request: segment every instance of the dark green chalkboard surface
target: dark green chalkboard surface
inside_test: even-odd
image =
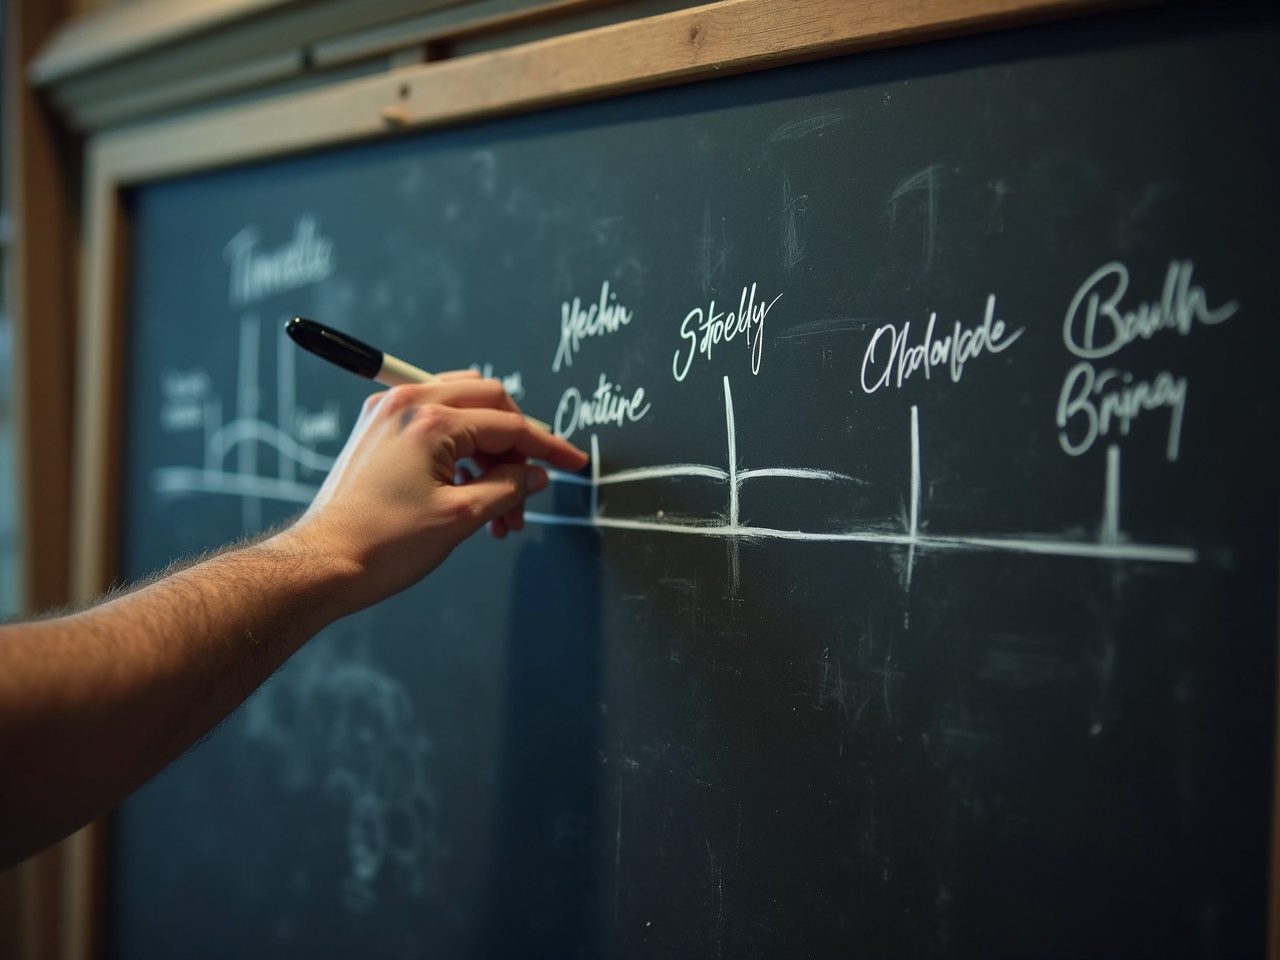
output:
[[[289,345],[281,327],[295,313],[334,324],[428,370],[478,366],[595,455],[590,475],[561,477],[532,503],[529,529],[504,543],[475,537],[424,584],[319,636],[219,730],[124,805],[113,825],[109,940],[118,958],[525,957],[1237,956],[1261,952],[1266,919],[1276,702],[1278,474],[1280,31],[1268,14],[1152,10],[794,67],[146,186],[136,191],[122,567],[130,577],[289,516],[311,496],[353,422],[367,385]]]

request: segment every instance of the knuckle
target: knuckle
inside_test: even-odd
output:
[[[468,526],[477,526],[484,521],[486,516],[483,504],[473,496],[463,496],[456,499],[452,505],[451,512],[455,520]]]
[[[429,403],[420,408],[419,416],[424,428],[433,432],[447,427],[453,421],[453,413],[450,407],[436,403]]]
[[[414,411],[413,426],[420,432],[432,434],[442,430],[447,426],[451,418],[449,408],[440,404],[428,403],[416,407]]]
[[[411,386],[404,385],[391,387],[386,391],[381,406],[389,414],[399,414],[415,405],[418,400]]]

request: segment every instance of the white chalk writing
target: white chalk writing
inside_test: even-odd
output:
[[[917,371],[923,371],[925,378],[930,379],[934,368],[943,367],[954,384],[960,381],[967,363],[985,352],[996,354],[1003,352],[1021,337],[1026,328],[1020,328],[1010,334],[1004,320],[995,319],[995,294],[989,294],[982,325],[967,330],[959,320],[954,322],[951,332],[945,336],[935,337],[937,312],[931,313],[922,342],[909,347],[910,321],[905,322],[900,331],[895,324],[883,324],[873,335],[864,355],[861,370],[861,386],[868,395],[887,385],[901,388],[906,380]]]
[[[1189,261],[1174,261],[1169,265],[1160,301],[1140,303],[1134,310],[1122,311],[1119,305],[1129,286],[1129,272],[1122,263],[1111,262],[1096,270],[1081,286],[1071,301],[1064,319],[1063,336],[1068,350],[1083,359],[1096,359],[1112,355],[1136,339],[1149,339],[1162,330],[1175,329],[1184,336],[1190,334],[1196,323],[1211,325],[1222,323],[1236,313],[1240,305],[1234,299],[1215,309],[1210,309],[1204,288],[1190,284],[1194,265]]]
[[[173,433],[197,429],[203,425],[205,414],[204,404],[211,391],[211,380],[207,372],[200,367],[185,371],[165,370],[161,379],[163,399],[160,414],[162,430]]]
[[[1166,453],[1169,462],[1177,459],[1187,391],[1187,379],[1163,370],[1150,381],[1135,381],[1132,373],[1109,368],[1098,373],[1089,361],[1081,361],[1067,374],[1058,402],[1056,418],[1061,446],[1068,455],[1079,455],[1089,450],[1100,437],[1106,437],[1114,426],[1123,435],[1128,435],[1131,423],[1141,412],[1167,408],[1171,411]],[[1073,425],[1076,438],[1072,437],[1069,425]]]
[[[553,372],[559,372],[562,366],[572,366],[574,355],[578,352],[582,338],[603,336],[617,331],[631,322],[635,313],[617,301],[617,294],[610,291],[608,281],[602,283],[598,302],[590,304],[584,311],[580,298],[575,297],[572,302],[563,302],[561,306],[561,336],[552,367]]]
[[[758,375],[761,365],[765,317],[781,297],[781,293],[768,302],[756,302],[757,284],[752,283],[749,289],[743,285],[737,312],[716,312],[716,302],[714,298],[705,312],[700,306],[690,311],[681,323],[679,336],[688,343],[676,351],[673,357],[672,371],[676,381],[684,381],[696,353],[701,353],[709,362],[714,345],[730,341],[739,335],[744,335],[749,350],[752,373]],[[681,366],[681,354],[686,348],[687,353]]]
[[[290,291],[327,278],[334,270],[334,242],[321,235],[315,218],[305,214],[297,220],[292,238],[274,251],[262,251],[259,246],[261,238],[257,227],[249,226],[238,232],[224,247],[224,259],[230,268],[230,300],[233,306],[243,306],[270,295]]]
[[[1125,436],[1141,413],[1165,409],[1170,413],[1165,456],[1171,463],[1178,458],[1188,390],[1188,378],[1164,369],[1146,380],[1119,368],[1096,369],[1090,360],[1112,356],[1138,339],[1149,340],[1163,330],[1175,330],[1186,337],[1199,325],[1218,325],[1237,313],[1240,304],[1234,299],[1212,309],[1204,288],[1191,282],[1194,266],[1190,260],[1169,263],[1160,300],[1139,303],[1133,310],[1121,306],[1129,285],[1129,271],[1124,264],[1113,261],[1099,268],[1085,280],[1070,301],[1062,326],[1063,340],[1068,352],[1082,359],[1068,371],[1061,387],[1055,415],[1060,447],[1070,456],[1081,456],[1114,430]]]
[[[313,412],[302,409],[294,410],[294,434],[298,441],[305,444],[341,439],[341,431],[338,406],[336,402],[329,401],[322,410]]]
[[[622,392],[622,387],[609,382],[605,374],[601,372],[595,392],[585,399],[577,388],[571,386],[565,390],[558,404],[553,426],[556,434],[568,438],[581,428],[590,426],[610,424],[621,427],[627,422],[634,422],[644,418],[651,406],[644,402],[645,392],[643,387],[637,388],[629,399]]]

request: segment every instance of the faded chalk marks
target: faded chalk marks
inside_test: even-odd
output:
[[[872,318],[830,318],[793,326],[784,331],[774,335],[777,340],[798,340],[835,333],[859,331],[859,332],[882,325],[884,321]]]
[[[780,221],[782,265],[789,275],[805,257],[805,237],[808,214],[808,195],[794,190],[789,172],[783,171]],[[833,110],[813,113],[779,126],[769,136],[768,143],[772,145],[818,136],[843,122],[847,117],[846,112]],[[771,151],[766,149],[766,159]]]
[[[339,800],[347,811],[345,836],[332,836],[329,842],[346,850],[347,872],[341,887],[342,900],[351,912],[365,913],[376,905],[381,895],[420,897],[428,891],[443,850],[437,831],[438,801],[427,767],[428,739],[416,719],[409,693],[399,682],[362,657],[343,655],[329,637],[313,640],[306,653],[244,705],[243,736],[276,755],[279,780],[286,789]]]
[[[702,292],[709,293],[716,278],[724,279],[727,275],[734,246],[726,239],[723,218],[719,221],[718,235],[712,217],[711,205],[709,201],[705,203],[701,232],[695,237],[694,250],[695,279]]]
[[[498,155],[493,151],[483,149],[473,151],[467,161],[468,170],[481,196],[488,198],[493,198],[497,196],[497,181],[499,165]]]
[[[740,483],[737,475],[739,470],[734,411],[729,379],[725,376],[724,383],[725,411],[727,430],[727,455],[729,499],[728,512],[728,521],[731,526],[738,526],[740,522]],[[740,558],[740,543],[737,538],[730,538],[727,542],[727,557],[729,565],[729,596],[737,597],[741,581]]]
[[[998,633],[987,638],[981,649],[976,676],[986,683],[996,684],[1005,689],[1038,690],[1048,686],[1073,684],[1079,679],[1080,667],[1050,636]]]
[[[804,230],[807,220],[807,195],[794,193],[789,175],[784,171],[782,185],[781,233],[782,263],[785,270],[790,274],[805,256]]]
[[[1167,179],[1145,185],[1137,198],[1115,219],[1115,242],[1118,249],[1126,255],[1135,252],[1152,239],[1148,226],[1153,214],[1169,199],[1177,194],[1179,186],[1175,181]]]
[[[1005,213],[1006,199],[1013,189],[1005,178],[1000,177],[990,181],[987,185],[991,195],[988,217],[988,232],[1001,235],[1005,230]]]
[[[909,201],[921,212],[922,233],[922,254],[923,260],[922,273],[927,275],[931,271],[937,248],[937,228],[939,204],[940,180],[944,166],[934,163],[902,180],[891,193],[887,208],[891,230],[897,231],[900,214]]]
[[[819,710],[831,705],[837,709],[847,718],[851,718],[857,704],[853,696],[853,681],[844,679],[843,660],[838,649],[833,658],[830,647],[825,647],[818,662],[818,677],[815,698]]]
[[[848,117],[845,111],[822,111],[779,126],[768,138],[771,143],[795,140],[818,134],[843,122]]]
[[[855,638],[847,636],[832,646],[825,646],[816,661],[817,674],[813,696],[815,709],[834,710],[840,714],[852,731],[868,721],[884,725],[894,723],[893,694],[905,678],[893,654],[892,642],[877,645],[873,624],[869,623]]]
[[[708,931],[709,942],[715,947],[715,957],[723,957],[724,924],[724,866],[717,867],[716,858],[709,839],[704,838],[709,864],[709,877],[707,901],[709,926]]]

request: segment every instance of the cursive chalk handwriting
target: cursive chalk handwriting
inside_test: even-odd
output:
[[[1132,422],[1143,412],[1166,408],[1171,412],[1165,455],[1169,461],[1177,461],[1187,391],[1187,379],[1164,370],[1149,381],[1137,381],[1131,372],[1109,369],[1097,372],[1089,361],[1081,361],[1069,371],[1060,394],[1056,416],[1060,445],[1072,457],[1085,453],[1099,439],[1108,435],[1113,428],[1127,436]]]
[[[560,340],[552,367],[553,372],[559,372],[562,366],[572,366],[574,355],[579,351],[581,339],[589,337],[598,337],[617,332],[622,327],[630,324],[634,317],[634,312],[617,301],[617,294],[610,291],[608,281],[602,283],[598,302],[590,304],[584,311],[580,298],[575,297],[572,302],[563,302],[561,306]]]
[[[629,399],[622,393],[622,387],[609,382],[605,374],[601,372],[595,392],[585,399],[577,388],[571,386],[564,391],[558,404],[553,425],[555,434],[567,438],[571,436],[580,428],[608,424],[619,426],[642,419],[650,409],[650,405],[644,402],[645,392],[643,387],[637,388]]]
[[[245,305],[270,295],[290,291],[327,278],[334,271],[334,242],[320,234],[316,218],[305,214],[296,221],[292,239],[275,250],[263,251],[259,248],[260,236],[257,227],[249,226],[238,232],[224,247],[224,259],[230,268],[230,302],[235,306]]]
[[[781,297],[781,292],[767,303],[756,301],[757,285],[753,282],[749,288],[743,286],[737,312],[716,312],[716,301],[712,299],[707,310],[697,307],[687,314],[680,327],[680,337],[688,343],[676,351],[673,357],[672,371],[676,381],[684,381],[696,353],[701,353],[709,362],[713,347],[721,342],[728,342],[740,335],[744,335],[749,350],[752,373],[757,375],[761,367],[764,325],[767,314]],[[681,366],[681,354],[686,348],[687,353]]]
[[[1240,304],[1234,300],[1210,309],[1205,291],[1201,286],[1192,284],[1193,262],[1189,261],[1172,261],[1168,268],[1160,300],[1140,303],[1132,310],[1122,310],[1120,305],[1129,285],[1129,273],[1124,264],[1113,261],[1096,270],[1077,290],[1066,313],[1063,326],[1063,336],[1066,347],[1076,356],[1086,359],[1096,359],[1112,355],[1136,339],[1149,339],[1162,330],[1175,329],[1184,336],[1189,335],[1196,324],[1214,325],[1224,322],[1237,312]]]
[[[1113,260],[1093,272],[1075,292],[1064,317],[1062,332],[1067,351],[1082,359],[1069,370],[1061,387],[1055,416],[1060,446],[1070,457],[1085,454],[1097,441],[1115,431],[1125,437],[1140,414],[1167,409],[1169,418],[1165,453],[1169,462],[1178,460],[1188,389],[1188,378],[1166,369],[1145,380],[1130,371],[1116,368],[1097,369],[1090,361],[1113,355],[1138,339],[1148,340],[1163,330],[1174,330],[1187,337],[1200,325],[1213,326],[1225,322],[1240,309],[1236,299],[1211,308],[1204,288],[1192,283],[1193,262],[1173,260],[1168,266],[1160,300],[1142,302],[1130,310],[1121,305],[1130,283],[1127,266]]]
[[[995,319],[995,294],[990,294],[987,299],[983,323],[968,330],[960,321],[955,321],[951,331],[945,336],[935,337],[937,312],[931,313],[922,342],[909,347],[910,321],[905,322],[900,330],[893,324],[886,324],[877,329],[866,349],[861,369],[861,386],[868,395],[886,386],[901,388],[906,380],[916,372],[923,371],[925,378],[930,379],[934,368],[944,368],[953,383],[960,382],[966,363],[985,352],[1000,354],[1020,338],[1026,328],[1020,328],[1010,334],[1004,320]]]
[[[339,439],[341,435],[341,429],[338,404],[333,401],[328,401],[322,410],[316,411],[301,409],[295,411],[293,429],[294,435],[300,443],[308,444]]]

